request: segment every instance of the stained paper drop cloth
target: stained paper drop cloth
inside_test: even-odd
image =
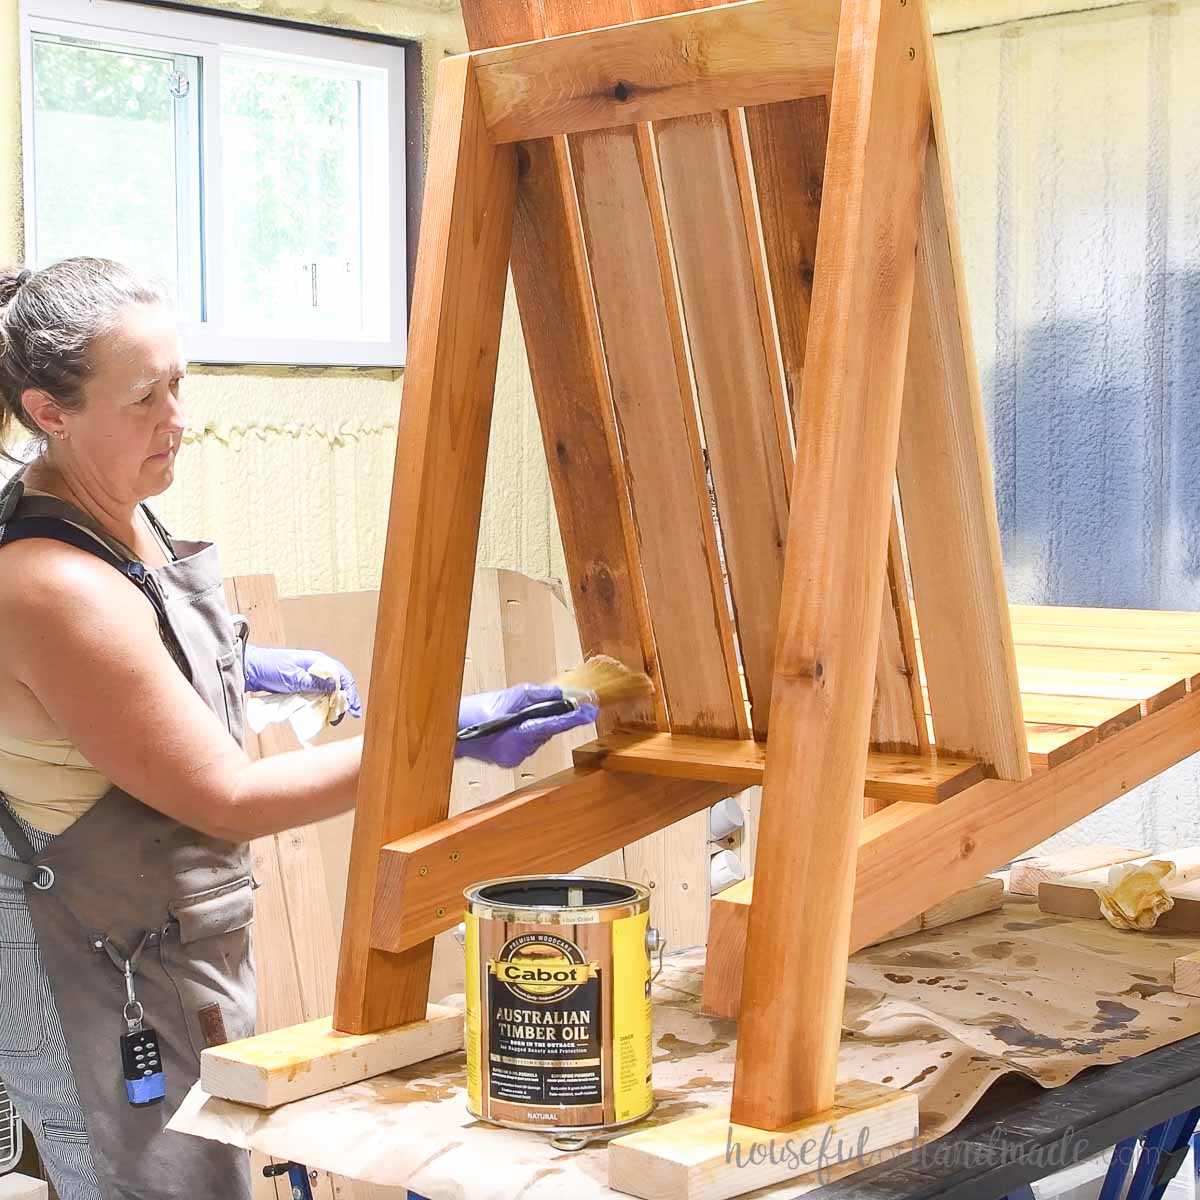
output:
[[[1157,932],[1120,932],[1104,922],[1042,914],[1034,902],[1016,898],[996,912],[863,950],[851,957],[838,1075],[913,1090],[921,1102],[920,1143],[952,1131],[995,1080],[1015,1072],[1047,1088],[1065,1083],[1085,1069],[1143,1053],[1200,1032],[1200,1001],[1176,995],[1171,988],[1174,958],[1200,948],[1200,938]],[[465,1110],[465,1061],[459,1053],[266,1112],[205,1097],[197,1085],[169,1126],[386,1186],[406,1186],[430,1200],[612,1200],[603,1145],[568,1155],[555,1150],[546,1138],[476,1122]],[[655,984],[654,1079],[657,1107],[649,1120],[658,1123],[729,1103],[737,1025],[699,1014],[703,950],[669,956]],[[813,1176],[754,1193],[755,1200],[801,1196],[818,1186]],[[911,1143],[883,1154],[911,1154]]]

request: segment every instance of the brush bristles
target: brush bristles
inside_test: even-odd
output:
[[[654,689],[649,676],[642,672],[633,670],[617,660],[607,655],[597,655],[590,658],[581,666],[566,672],[552,682],[567,692],[592,692],[601,706],[651,695]]]

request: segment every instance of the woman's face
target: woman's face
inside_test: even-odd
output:
[[[137,502],[163,492],[171,483],[185,422],[180,387],[185,371],[181,344],[172,311],[164,305],[129,305],[115,331],[97,340],[91,351],[91,371],[84,387],[84,406],[76,412],[59,412],[65,437],[54,444],[82,478],[103,489],[110,498],[123,502]]]

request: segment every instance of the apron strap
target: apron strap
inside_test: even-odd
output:
[[[191,667],[176,638],[167,616],[165,598],[154,577],[140,560],[121,558],[107,541],[102,542],[60,515],[28,516],[21,515],[0,526],[0,547],[15,541],[40,538],[59,541],[91,554],[113,567],[138,587],[154,609],[162,640],[185,676],[191,682]]]
[[[20,494],[9,519],[20,520],[31,518],[46,518],[66,521],[89,535],[104,546],[112,556],[122,561],[131,560],[136,557],[130,549],[85,512],[55,497],[38,494],[26,494],[22,483]]]
[[[17,859],[0,856],[0,874],[16,879],[44,890],[52,886],[54,881],[53,871],[48,867],[32,865],[32,860],[36,853],[25,832],[0,793],[0,825],[17,855]]]
[[[162,522],[144,502],[140,507],[143,514],[154,531],[162,542],[164,547],[173,560],[178,558],[174,548],[174,539]]]

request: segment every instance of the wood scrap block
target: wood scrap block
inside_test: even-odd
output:
[[[1200,933],[1200,847],[1190,847],[1131,860],[1137,862],[1159,859],[1173,862],[1176,867],[1176,876],[1166,887],[1167,894],[1174,900],[1174,907],[1160,915],[1154,928],[1179,932]],[[1043,913],[1089,919],[1103,919],[1096,887],[1108,884],[1109,867],[1102,867],[1040,885],[1038,891],[1039,908]]]
[[[1173,990],[1181,995],[1200,997],[1200,950],[1175,960]]]
[[[708,950],[700,1010],[709,1015],[735,1019],[740,1011],[742,980],[742,969],[754,879],[747,878],[714,898],[711,904]],[[925,930],[937,928],[1000,908],[1003,902],[1004,886],[1000,878],[988,876],[898,926],[872,944],[876,945]]]
[[[951,896],[919,915],[920,927],[922,931],[934,929],[987,912],[999,909],[1003,905],[1004,885],[1002,879],[988,876],[969,887]],[[910,931],[903,926],[879,940],[885,942],[906,935]]]
[[[25,1175],[13,1173],[0,1177],[0,1200],[47,1200],[49,1194],[46,1182]]]
[[[1151,852],[1146,849],[1132,849],[1111,845],[1098,844],[1075,847],[1060,852],[1023,859],[1013,863],[1010,874],[1009,891],[1014,895],[1037,896],[1040,884],[1059,880],[1085,872],[1148,856]]]
[[[464,1022],[462,1011],[430,1003],[425,1019],[371,1034],[353,1035],[335,1032],[328,1017],[208,1049],[201,1054],[201,1085],[210,1095],[265,1109],[318,1094],[463,1048]]]
[[[918,1104],[916,1095],[870,1083],[850,1081],[837,1085],[834,1107],[776,1131],[766,1131],[730,1123],[728,1108],[711,1110],[626,1135],[613,1141],[608,1149],[609,1187],[648,1200],[721,1200],[835,1166],[839,1151],[847,1157],[858,1153],[861,1143],[864,1155],[911,1138],[918,1125]]]

